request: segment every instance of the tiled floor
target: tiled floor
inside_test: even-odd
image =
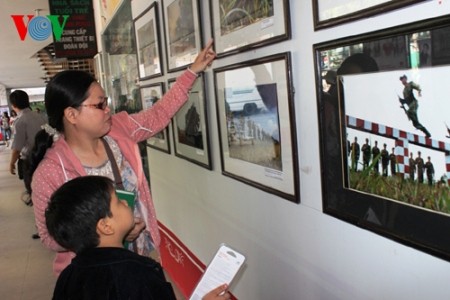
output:
[[[11,300],[30,300],[51,299],[55,282],[55,278],[52,272],[52,267],[53,253],[43,247],[39,240],[34,240],[30,237],[36,232],[34,223],[33,208],[25,205],[21,200],[21,195],[24,190],[23,182],[9,173],[9,164],[11,152],[4,144],[0,146],[0,298]]]
[[[46,249],[39,240],[32,240],[31,235],[36,232],[34,222],[33,208],[25,205],[21,199],[21,195],[25,189],[22,181],[9,173],[9,164],[11,152],[4,144],[0,144],[0,299],[15,300],[46,300],[51,299],[56,279],[52,272],[52,263],[54,255],[51,251]],[[179,291],[175,289],[177,299],[184,300]]]

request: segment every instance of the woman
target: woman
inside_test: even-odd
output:
[[[17,113],[13,110],[11,110],[10,121],[11,135],[11,139],[13,139],[14,135],[15,131],[14,133],[14,128],[15,122],[17,119]]]
[[[5,140],[6,146],[9,146],[9,140],[11,139],[11,135],[10,118],[8,114],[9,113],[5,111],[1,119],[1,129],[3,137],[4,142]]]
[[[160,241],[154,208],[147,181],[144,174],[137,143],[147,139],[165,128],[174,114],[187,100],[189,91],[196,79],[196,74],[205,70],[215,57],[211,40],[199,54],[190,68],[180,75],[175,84],[157,104],[145,111],[130,115],[125,111],[111,116],[106,97],[102,88],[92,76],[82,71],[69,70],[58,73],[47,85],[45,95],[45,103],[49,121],[49,125],[45,130],[38,133],[31,159],[31,171],[35,170],[32,181],[32,196],[36,223],[40,237],[45,246],[57,252],[53,268],[58,275],[70,262],[75,255],[61,247],[49,236],[45,223],[45,211],[51,194],[65,182],[76,177],[88,175],[103,175],[122,182],[125,190],[135,194],[135,212],[136,225],[126,238],[133,250],[142,255],[147,255],[154,249],[158,249]],[[114,166],[118,166],[118,175],[114,176]]]

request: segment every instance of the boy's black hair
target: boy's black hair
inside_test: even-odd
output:
[[[30,107],[29,97],[27,93],[25,91],[21,90],[16,90],[12,92],[9,97],[10,101],[11,104],[20,109],[24,109]]]
[[[53,193],[45,213],[46,225],[49,233],[55,240],[61,246],[76,253],[78,253],[86,249],[98,247],[100,241],[96,229],[97,224],[100,219],[113,216],[110,209],[111,194],[114,189],[113,183],[109,178],[100,176],[82,176],[74,179],[64,184]]]

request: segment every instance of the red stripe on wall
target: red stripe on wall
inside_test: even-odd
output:
[[[161,244],[160,249],[161,263],[173,282],[174,282],[185,297],[188,298],[191,294],[202,275],[205,269],[205,265],[199,261],[191,251],[166,227],[162,223],[158,222],[161,236]]]
[[[158,220],[158,226],[160,230],[161,240],[160,250],[161,262],[164,269],[169,275],[171,279],[185,297],[188,299],[192,293],[206,268],[206,265],[201,262],[183,243],[176,235],[160,222]],[[238,300],[232,294],[230,299]]]

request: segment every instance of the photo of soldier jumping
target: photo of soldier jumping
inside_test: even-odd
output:
[[[417,90],[420,98],[421,96],[421,90],[420,86],[412,81],[408,82],[406,75],[401,75],[400,80],[404,86],[403,93],[403,98],[398,97],[401,104],[401,108],[404,110],[410,121],[412,121],[414,128],[421,130],[425,134],[428,139],[432,136],[427,129],[420,123],[418,119],[417,112],[419,106],[418,101],[415,97],[414,90]],[[408,107],[408,109],[405,108],[405,103]]]

